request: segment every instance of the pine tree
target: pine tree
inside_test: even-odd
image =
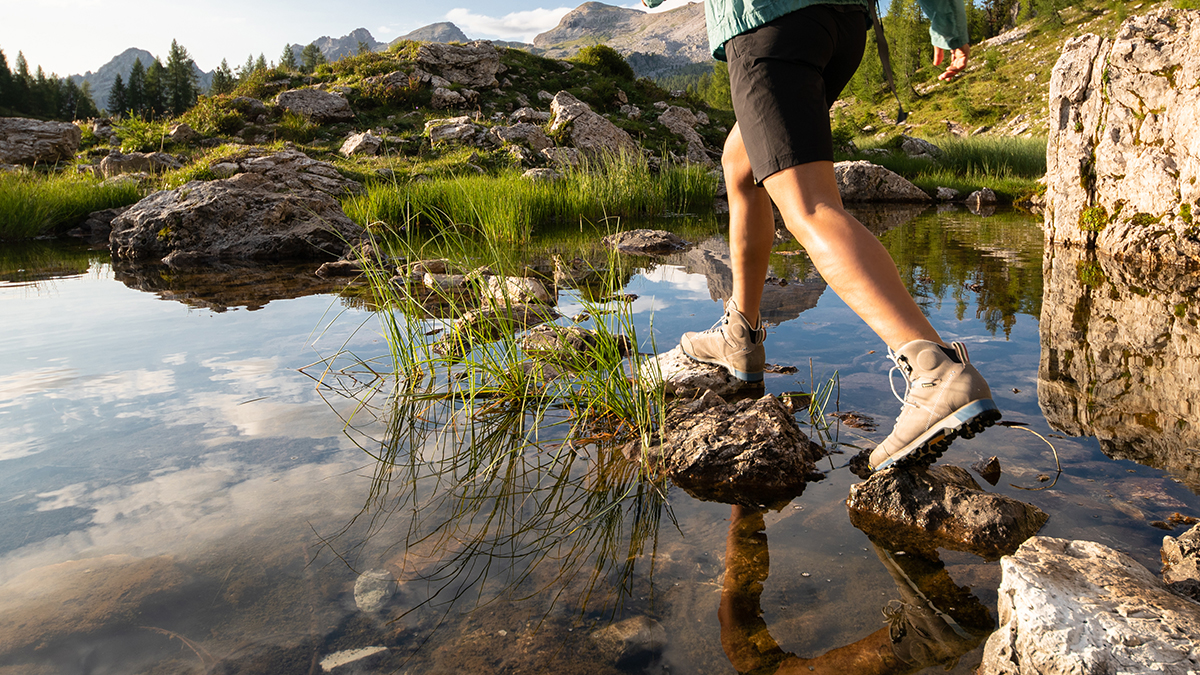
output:
[[[12,76],[12,92],[9,98],[11,106],[14,110],[25,110],[28,102],[32,81],[23,52],[19,51],[14,65],[15,67]]]
[[[287,72],[294,72],[297,70],[298,66],[295,54],[290,44],[285,46],[280,58],[280,67]]]
[[[11,98],[13,94],[13,78],[3,51],[4,50],[0,50],[0,107],[12,107]]]
[[[199,89],[194,63],[186,50],[173,39],[165,69],[165,104],[171,115],[181,115],[195,105]]]
[[[253,74],[254,70],[254,56],[252,54],[248,56],[246,63],[241,66],[238,73],[238,78],[243,81]]]
[[[91,86],[89,82],[85,81],[79,86],[79,97],[75,113],[75,119],[87,119],[100,117],[101,113],[96,105],[94,97],[91,91]]]
[[[214,72],[209,94],[214,95],[227,94],[233,91],[236,85],[236,80],[233,73],[228,64],[227,60],[223,59],[220,65]]]
[[[126,112],[133,116],[145,115],[145,69],[139,58],[136,58],[129,75],[127,86],[125,105],[122,109],[122,113]]]
[[[144,89],[144,104],[147,119],[161,116],[169,110],[169,103],[167,99],[167,72],[162,63],[156,58],[146,70]]]
[[[268,65],[264,55],[261,52],[254,64],[254,71],[264,71],[268,69]]]
[[[119,72],[115,78],[108,96],[107,111],[110,116],[117,117],[123,116],[130,108],[129,99],[129,94]]]
[[[315,43],[311,43],[304,48],[301,54],[301,72],[306,73],[312,73],[316,67],[327,62],[325,57]]]
[[[929,25],[923,16],[917,0],[893,0],[887,16],[883,20],[885,24],[885,33],[889,41],[890,53],[898,89],[914,90],[918,73],[924,65],[932,60],[932,47],[929,40]]]

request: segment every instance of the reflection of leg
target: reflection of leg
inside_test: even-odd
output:
[[[770,250],[774,242],[774,221],[770,199],[766,191],[755,183],[739,126],[735,124],[726,142],[722,162],[728,193],[730,212],[730,244],[733,281],[733,299],[741,311],[752,321],[759,316],[764,283],[768,270]]]
[[[946,571],[943,563],[910,555],[898,555],[875,544],[876,552],[896,584],[901,596],[899,601],[894,600],[883,610],[888,619],[890,635],[896,655],[905,664],[916,667],[952,662],[978,645],[995,627],[988,611],[969,589],[957,586]]]
[[[728,658],[738,672],[743,673],[776,667],[786,656],[769,634],[762,613],[760,600],[763,589],[763,584],[769,573],[769,555],[762,511],[734,505],[732,509],[726,550],[725,575],[719,610],[722,645]]]

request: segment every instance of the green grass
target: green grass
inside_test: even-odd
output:
[[[79,175],[46,175],[30,172],[0,174],[0,239],[21,239],[59,232],[76,224],[91,212],[136,203],[141,197],[139,187],[131,183],[103,186],[96,179]]]
[[[928,139],[943,150],[943,154],[935,160],[910,157],[893,148],[896,138],[872,139],[860,143],[860,152],[845,159],[864,159],[885,167],[901,175],[931,194],[939,187],[953,188],[965,194],[984,187],[993,189],[1001,199],[1010,202],[1036,191],[1040,180],[1046,172],[1046,138],[994,137],[975,137],[963,139],[950,137]],[[874,148],[889,149],[888,154],[881,155],[862,152]]]
[[[697,166],[673,166],[655,174],[643,157],[605,159],[567,172],[563,179],[554,181],[533,181],[522,178],[517,170],[506,170],[498,176],[478,175],[436,179],[412,183],[370,183],[365,194],[344,199],[343,207],[348,216],[366,227],[379,222],[395,230],[414,222],[444,228],[455,225],[465,225],[492,241],[519,242],[526,241],[540,228],[557,223],[602,222],[609,218],[623,218],[710,209],[717,183],[707,170]]]

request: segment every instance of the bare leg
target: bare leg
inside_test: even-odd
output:
[[[799,241],[823,278],[842,300],[878,334],[889,347],[895,349],[913,340],[926,340],[945,345],[904,286],[893,260],[877,238],[843,208],[832,162],[818,161],[788,168],[767,178],[763,184],[779,209],[789,230]]]
[[[743,143],[739,126],[735,124],[726,141],[722,161],[730,209],[730,244],[733,279],[733,299],[742,313],[754,325],[759,317],[764,282],[768,271],[770,249],[774,241],[774,220],[770,198],[766,190],[755,184],[749,160]]]

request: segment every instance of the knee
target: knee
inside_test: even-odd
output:
[[[743,145],[739,142],[732,141],[727,141],[721,161],[726,183],[729,189],[747,190],[756,187],[750,162]]]

